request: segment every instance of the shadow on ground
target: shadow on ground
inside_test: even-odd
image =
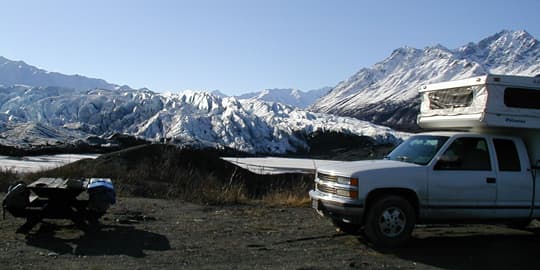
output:
[[[381,250],[381,252],[388,254],[392,254],[400,258],[429,265],[446,269],[537,269],[539,264],[537,255],[540,248],[540,228],[519,232],[470,235],[452,235],[452,233],[443,233],[439,236],[418,237],[414,238],[404,247],[391,250]]]
[[[145,250],[161,251],[170,250],[169,240],[165,236],[150,232],[136,229],[131,226],[126,226],[110,225],[102,226],[99,231],[87,233],[82,233],[69,227],[45,223],[34,233],[27,235],[26,240],[27,244],[33,246],[45,249],[60,254],[71,254],[83,256],[118,255],[125,255],[133,257],[145,257]]]

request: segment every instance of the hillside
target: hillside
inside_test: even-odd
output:
[[[95,159],[85,159],[51,170],[22,176],[29,181],[43,176],[48,177],[75,178],[82,177],[104,177],[114,179],[115,189],[121,196],[133,196],[176,199],[199,203],[220,204],[235,203],[250,199],[261,199],[273,193],[280,192],[304,198],[312,184],[312,176],[299,174],[265,175],[258,175],[250,172],[221,159],[219,155],[237,155],[234,151],[218,151],[211,149],[204,149],[182,148],[172,145],[152,144],[132,147],[123,150],[102,155]]]

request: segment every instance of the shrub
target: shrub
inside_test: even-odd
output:
[[[101,156],[94,160],[83,160],[55,169],[32,174],[27,177],[34,179],[41,177],[104,177],[112,179],[118,194],[122,196],[135,196],[157,198],[176,199],[199,203],[214,204],[233,204],[240,203],[250,200],[263,200],[269,203],[287,205],[301,205],[306,202],[310,185],[312,185],[313,177],[301,174],[257,175],[234,165],[219,158],[219,153],[214,150],[208,150],[180,149],[174,146],[153,144],[135,147]]]

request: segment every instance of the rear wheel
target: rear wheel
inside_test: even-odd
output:
[[[410,237],[416,221],[416,218],[414,210],[411,204],[405,199],[401,197],[392,195],[379,198],[373,204],[368,211],[365,223],[365,233],[368,240],[376,246],[383,247],[395,247],[401,245],[407,241]]]

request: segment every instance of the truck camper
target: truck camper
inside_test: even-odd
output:
[[[492,74],[465,79],[420,86],[421,108],[417,121],[419,126],[430,131],[413,135],[398,146],[383,160],[349,162],[318,168],[315,179],[315,188],[310,191],[312,206],[319,214],[330,218],[337,227],[346,232],[363,231],[369,241],[378,246],[389,247],[401,245],[409,239],[416,224],[480,222],[485,223],[506,223],[516,226],[527,226],[534,218],[540,218],[540,185],[536,177],[540,164],[540,78]]]

